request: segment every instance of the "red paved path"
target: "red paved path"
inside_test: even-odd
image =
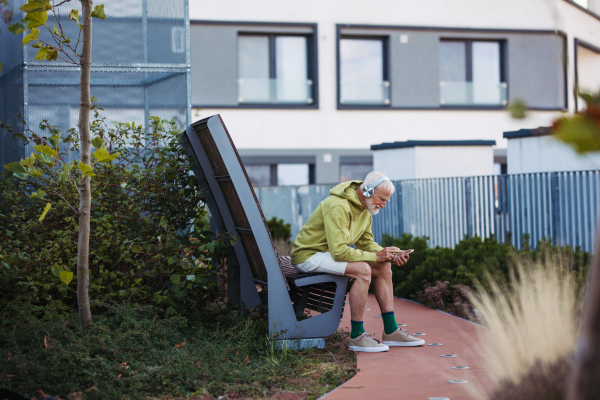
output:
[[[405,323],[409,333],[422,332],[427,336],[420,336],[428,343],[442,343],[444,346],[390,347],[390,351],[381,353],[358,353],[358,374],[339,388],[324,396],[324,400],[361,400],[378,399],[423,400],[437,396],[450,398],[451,400],[480,399],[482,391],[488,391],[491,385],[484,372],[484,361],[477,347],[477,330],[486,328],[436,310],[431,310],[417,303],[395,298],[395,312],[398,323]],[[375,338],[381,340],[383,325],[381,318],[374,317],[381,314],[374,296],[370,295],[368,299],[364,319],[366,332],[375,331]],[[349,305],[346,303],[341,327],[350,327],[350,318]],[[468,380],[467,384],[450,384],[447,380]],[[453,370],[451,366],[470,366],[469,370]],[[441,354],[457,354],[455,358],[442,358]]]

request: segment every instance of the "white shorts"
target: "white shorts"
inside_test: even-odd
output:
[[[339,262],[334,260],[331,256],[330,252],[317,252],[307,260],[300,264],[293,266],[298,270],[305,273],[318,272],[340,275],[344,275],[348,262]]]

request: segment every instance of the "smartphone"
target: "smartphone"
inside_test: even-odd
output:
[[[415,251],[413,250],[415,249],[410,249],[405,251],[404,250],[403,254],[409,254]]]

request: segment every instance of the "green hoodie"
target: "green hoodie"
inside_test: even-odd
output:
[[[356,190],[363,181],[349,181],[339,184],[330,190],[330,196],[321,202],[299,232],[294,242],[291,255],[292,264],[300,264],[304,262],[317,252],[330,252],[334,261],[350,262],[365,261],[376,262],[376,252],[384,249],[373,241],[374,237],[371,230],[372,222],[372,214],[361,205]],[[349,247],[354,244],[356,249]]]

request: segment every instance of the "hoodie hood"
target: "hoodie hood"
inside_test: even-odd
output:
[[[359,180],[355,180],[353,181],[349,181],[338,184],[329,191],[330,195],[340,197],[349,201],[354,205],[364,209],[364,208],[360,201],[356,192],[356,190],[364,182]]]

